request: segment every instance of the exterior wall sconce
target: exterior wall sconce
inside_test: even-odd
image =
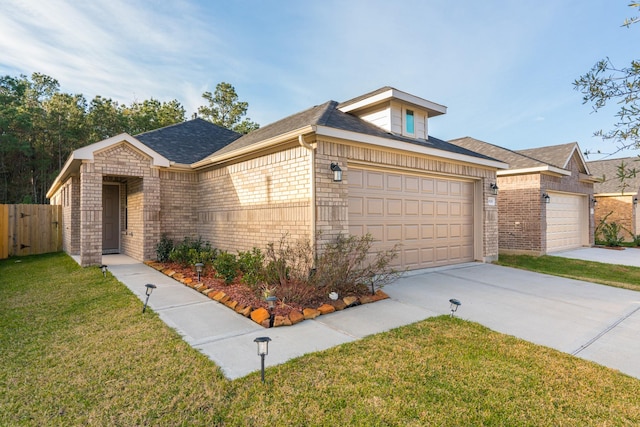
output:
[[[633,206],[636,207],[638,203],[638,199],[636,196],[633,200]]]
[[[499,188],[496,183],[491,183],[490,186],[491,191],[493,195],[497,195],[498,193]]]
[[[542,199],[543,199],[545,203],[549,204],[550,202],[550,197],[547,193],[543,193],[542,195]]]
[[[450,303],[451,317],[454,317],[454,314],[457,310],[461,304],[462,303],[458,300],[454,298],[453,298],[449,300]]]
[[[106,273],[107,273],[108,266],[103,264],[104,265],[100,265],[99,268],[100,268],[102,272],[104,277],[106,277]]]
[[[205,264],[198,262],[200,263],[196,263],[195,266],[198,278],[198,282],[202,281],[201,280],[201,275],[203,271],[204,265]]]
[[[596,207],[598,202],[597,199],[596,199],[593,197],[589,198],[591,199],[591,202],[594,207]]]
[[[330,168],[333,173],[333,181],[336,182],[341,182],[342,180],[342,170],[337,163],[331,163],[331,164]]]
[[[253,340],[257,343],[257,352],[261,359],[261,380],[263,384],[265,381],[265,362],[264,364],[265,357],[268,353],[268,343],[272,340],[268,337],[258,337]]]
[[[142,313],[145,313],[149,298],[154,289],[156,289],[156,285],[152,284],[147,284],[145,285],[146,289],[146,293],[145,291],[146,297],[145,303],[143,307]]]

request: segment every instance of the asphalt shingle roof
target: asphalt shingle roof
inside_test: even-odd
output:
[[[180,123],[144,133],[134,136],[141,142],[168,159],[177,163],[189,164],[199,161],[241,137],[242,135],[202,119],[198,118]]]
[[[597,178],[604,179],[604,182],[596,182],[594,185],[594,193],[622,193],[622,185],[620,181],[617,177],[618,168],[623,161],[626,169],[630,169],[634,168],[638,170],[636,177],[625,180],[625,184],[628,185],[624,190],[624,194],[634,194],[638,192],[640,188],[640,159],[636,157],[630,157],[632,158],[614,159],[594,161],[586,162],[592,175]]]
[[[550,165],[560,168],[566,168],[571,155],[576,147],[576,142],[570,143],[522,150],[518,150],[518,153],[538,159]]]
[[[520,169],[540,167],[546,166],[547,164],[541,161],[515,151],[469,137],[464,137],[448,141],[453,144],[492,157],[505,163],[509,164],[509,169]]]
[[[270,138],[308,126],[323,126],[373,136],[405,142],[448,152],[470,156],[481,159],[496,160],[493,158],[430,136],[428,140],[419,140],[405,137],[388,132],[354,115],[338,110],[339,103],[335,101],[329,101],[285,118],[243,136],[237,140],[214,153],[215,156],[247,147]]]

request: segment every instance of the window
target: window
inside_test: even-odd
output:
[[[414,112],[411,110],[406,110],[405,117],[405,129],[406,133],[410,134],[414,134]]]

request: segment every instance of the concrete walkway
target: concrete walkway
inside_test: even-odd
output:
[[[390,299],[356,307],[305,321],[295,326],[266,329],[155,270],[121,255],[105,255],[103,260],[113,275],[143,301],[146,282],[158,285],[149,301],[149,306],[169,325],[177,330],[187,342],[204,353],[221,368],[226,377],[234,379],[260,369],[260,362],[253,339],[265,335],[272,339],[265,362],[267,366],[277,365],[293,358],[435,316],[449,313],[449,298],[457,298],[463,303],[457,313],[458,317],[483,324],[491,329],[600,363],[640,379],[640,343],[636,332],[640,330],[640,293],[487,264],[473,263],[415,272],[384,288]]]

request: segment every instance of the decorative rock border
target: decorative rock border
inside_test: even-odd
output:
[[[271,318],[269,311],[262,307],[254,308],[250,306],[244,306],[236,301],[232,301],[228,295],[224,292],[208,288],[202,283],[195,282],[190,278],[173,270],[166,268],[161,264],[153,261],[147,261],[145,264],[161,272],[167,276],[205,295],[211,299],[220,303],[266,328],[270,328]],[[355,306],[370,303],[389,298],[389,296],[381,290],[377,290],[374,295],[350,296],[323,304],[316,308],[304,308],[301,313],[299,310],[293,310],[286,316],[276,315],[273,322],[273,327],[291,326],[308,319],[315,319],[316,317]]]

